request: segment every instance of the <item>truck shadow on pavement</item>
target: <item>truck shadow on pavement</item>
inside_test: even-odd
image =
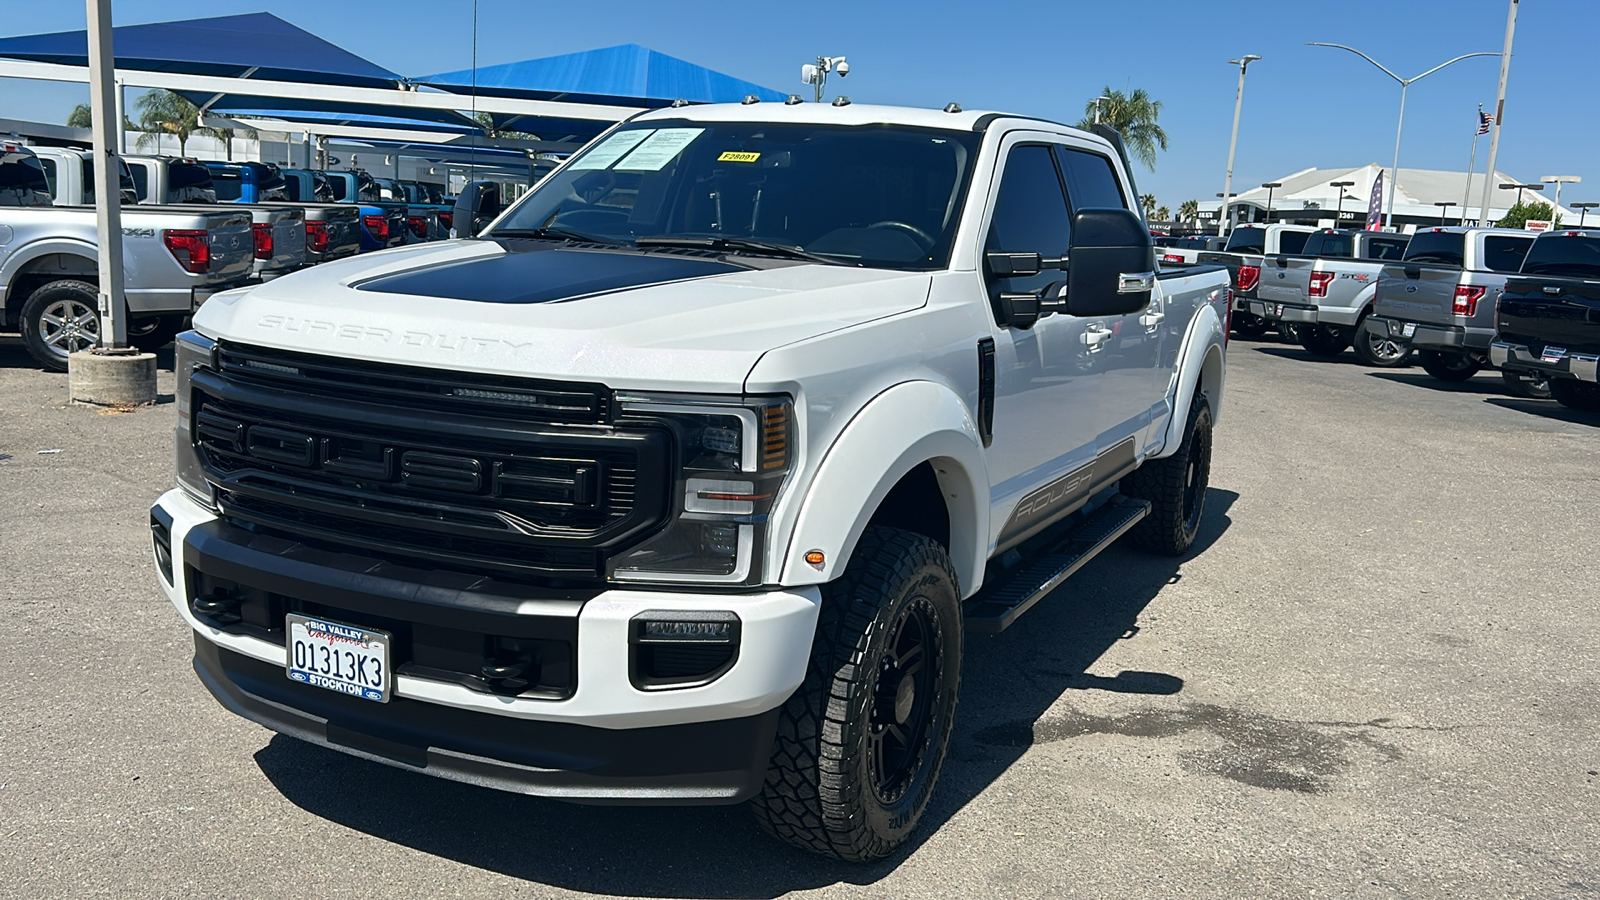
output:
[[[1507,390],[1504,382],[1495,371],[1489,370],[1464,381],[1452,382],[1438,379],[1424,372],[1388,371],[1379,370],[1366,373],[1371,377],[1443,393],[1507,396]]]
[[[1334,357],[1317,356],[1297,345],[1280,344],[1275,346],[1257,346],[1252,348],[1255,352],[1283,359],[1321,365],[1343,365],[1361,367],[1365,366],[1349,349]]]
[[[997,636],[968,635],[957,727],[933,803],[916,838],[891,858],[867,865],[843,864],[806,854],[761,834],[744,807],[597,807],[572,805],[446,781],[369,762],[278,735],[254,755],[262,772],[288,800],[309,813],[374,837],[454,862],[553,887],[610,895],[774,898],[793,891],[841,883],[869,885],[886,877],[1019,760],[1033,742],[1031,727],[1070,690],[1097,690],[1156,695],[1177,694],[1185,682],[1172,674],[1126,671],[1107,677],[1086,672],[1113,644],[1137,636],[1139,616],[1167,585],[1178,582],[1183,560],[1151,556],[1118,546],[1101,555],[1007,631]],[[1231,526],[1229,511],[1239,494],[1211,487],[1200,535],[1188,557],[1203,552]]]
[[[1500,397],[1485,398],[1485,402],[1502,408],[1574,424],[1600,427],[1600,412],[1587,412],[1564,407],[1552,400],[1535,400]]]

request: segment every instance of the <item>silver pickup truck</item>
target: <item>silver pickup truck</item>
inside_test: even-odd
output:
[[[269,211],[287,209],[301,211],[304,226],[296,226],[294,216],[284,216],[271,228],[272,252],[269,259],[258,259],[256,275],[266,280],[300,267],[354,255],[360,248],[360,210],[345,204],[266,201],[253,204],[226,204]],[[149,205],[214,204],[218,202],[209,167],[194,159],[162,156],[125,156],[132,172],[140,204]],[[303,227],[303,240],[294,235],[295,227]],[[267,224],[253,216],[254,225]],[[302,245],[304,253],[293,252]]]
[[[1431,375],[1445,381],[1464,381],[1489,364],[1488,354],[1495,330],[1495,307],[1509,276],[1519,271],[1536,235],[1522,230],[1487,228],[1435,227],[1417,231],[1400,262],[1383,266],[1372,312],[1366,319],[1364,342],[1390,345],[1397,352],[1419,351],[1421,365]],[[1547,386],[1513,373],[1503,373],[1509,391],[1521,396],[1547,396]]]
[[[1410,238],[1390,233],[1326,229],[1310,235],[1300,255],[1280,254],[1264,259],[1257,290],[1258,300],[1249,301],[1250,311],[1281,328],[1286,323],[1292,325],[1297,341],[1314,355],[1333,358],[1344,351],[1360,331],[1361,319],[1371,311],[1377,280],[1385,261],[1398,261],[1402,256]],[[1376,352],[1380,349],[1361,341],[1356,347],[1356,353],[1367,364],[1382,366],[1399,364]]]
[[[1251,337],[1263,334],[1272,326],[1250,310],[1249,301],[1255,299],[1264,257],[1283,253],[1300,253],[1312,233],[1318,230],[1314,227],[1278,223],[1265,225],[1241,224],[1230,233],[1226,247],[1221,251],[1202,251],[1197,254],[1198,264],[1216,263],[1225,266],[1230,273],[1235,297],[1231,324],[1234,332]]]
[[[0,326],[20,330],[27,351],[46,369],[65,370],[69,353],[94,346],[99,342],[97,217],[93,206],[0,205]],[[126,303],[130,317],[129,340],[141,346],[160,346],[170,340],[193,310],[210,295],[243,282],[250,273],[253,251],[251,221],[247,211],[159,210],[130,207],[122,211]],[[4,193],[14,196],[48,197],[48,184],[38,158],[27,148],[12,146],[0,158],[0,184],[17,185]]]

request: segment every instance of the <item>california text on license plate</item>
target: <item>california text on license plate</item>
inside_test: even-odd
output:
[[[1416,323],[1405,323],[1402,328],[1402,336],[1406,338],[1410,338],[1414,336],[1416,329]]]
[[[356,697],[381,702],[389,701],[391,681],[389,648],[392,639],[389,634],[288,613],[286,617],[286,673],[292,680]]]

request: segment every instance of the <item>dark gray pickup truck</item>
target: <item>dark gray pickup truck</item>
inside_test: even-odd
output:
[[[1489,348],[1489,360],[1505,373],[1514,373],[1531,380],[1547,379],[1550,395],[1565,407],[1600,412],[1600,294],[1600,231],[1564,230],[1542,234],[1529,251],[1519,274],[1508,278],[1495,313],[1496,334]]]

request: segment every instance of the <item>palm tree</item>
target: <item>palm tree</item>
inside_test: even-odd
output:
[[[1165,204],[1155,210],[1155,219],[1159,221],[1171,221],[1171,214],[1170,210]]]
[[[1162,103],[1151,99],[1146,90],[1138,89],[1125,93],[1106,87],[1100,95],[1109,99],[1101,101],[1099,121],[1119,131],[1130,154],[1147,168],[1154,170],[1158,148],[1162,151],[1168,150],[1168,137],[1158,123]],[[1090,100],[1086,105],[1086,115],[1078,124],[1079,128],[1089,128],[1095,121],[1095,100]]]
[[[80,128],[93,128],[91,105],[79,103],[73,107],[65,123],[67,127]],[[124,116],[124,130],[137,130],[134,124]]]
[[[1153,218],[1157,207],[1157,201],[1155,195],[1151,194],[1144,194],[1139,199],[1144,212],[1147,219]]]
[[[174,135],[179,143],[179,156],[184,155],[187,139],[200,129],[199,121],[200,109],[178,94],[162,89],[156,89],[144,93],[137,102],[140,129],[144,132],[137,141],[137,148],[144,149],[155,143],[159,147],[159,135],[164,134]]]
[[[541,140],[538,135],[526,132],[504,129],[498,126],[490,112],[479,112],[474,115],[475,121],[483,132],[484,137],[492,139],[499,138],[535,141]]]
[[[227,161],[232,161],[232,140],[236,137],[248,140],[258,138],[258,133],[253,129],[216,126],[202,126],[195,129],[195,133],[204,134],[223,142]]]
[[[1182,202],[1179,207],[1178,214],[1180,220],[1188,222],[1194,221],[1198,215],[1198,201],[1191,199]]]

